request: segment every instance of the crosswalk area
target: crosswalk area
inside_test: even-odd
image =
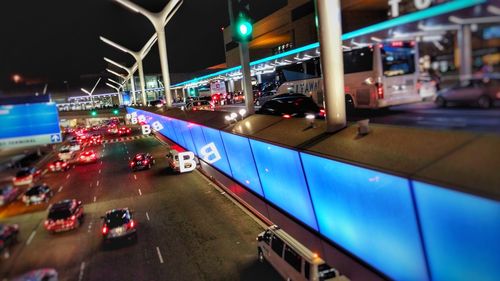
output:
[[[103,140],[103,144],[111,143],[122,142],[131,141],[141,139],[153,137],[153,135],[140,135],[136,136],[132,136],[116,138],[115,139]]]

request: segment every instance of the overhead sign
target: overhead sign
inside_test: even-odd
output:
[[[55,103],[31,103],[33,104],[0,105],[0,122],[1,126],[0,135],[0,149],[50,144],[62,142],[62,138],[59,123],[59,114]]]
[[[213,81],[215,82],[211,82],[210,85],[211,94],[225,94],[227,93],[226,88],[225,82],[223,81]]]

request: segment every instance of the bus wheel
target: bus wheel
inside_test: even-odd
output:
[[[259,249],[258,252],[258,258],[259,262],[263,263],[265,259],[263,253],[261,249]]]
[[[440,107],[441,108],[446,107],[446,101],[442,96],[438,96],[435,101],[436,106]]]
[[[346,109],[347,112],[353,112],[355,108],[353,99],[352,98],[350,95],[346,95],[345,97]]]

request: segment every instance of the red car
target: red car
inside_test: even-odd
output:
[[[82,202],[75,199],[71,199],[69,200],[65,200],[58,202],[51,206],[48,215],[47,219],[44,224],[45,228],[51,233],[74,229],[79,227],[82,221],[84,213],[83,208]]]
[[[17,172],[17,173],[13,180],[13,184],[16,186],[23,185],[27,185],[31,184],[41,178],[42,175],[41,170],[31,167],[33,168],[24,168]]]
[[[88,138],[87,143],[89,145],[98,145],[102,144],[103,140],[103,137],[101,135],[95,134]]]
[[[79,159],[80,163],[95,163],[97,160],[97,156],[93,151],[89,150],[81,153]]]
[[[121,127],[120,129],[119,127],[118,134],[121,135],[129,135],[131,133],[131,129],[126,127]]]
[[[69,170],[70,166],[66,161],[59,159],[60,160],[56,160],[49,164],[49,170],[52,172],[62,171],[66,171]]]

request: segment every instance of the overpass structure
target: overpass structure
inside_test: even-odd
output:
[[[497,280],[500,276],[500,252],[498,215],[500,211],[500,176],[496,170],[500,163],[498,158],[500,138],[489,135],[416,129],[393,126],[373,125],[371,135],[359,137],[356,126],[352,125],[334,135],[324,133],[325,122],[319,122],[315,129],[302,119],[285,119],[273,116],[253,115],[234,124],[228,124],[221,112],[187,112],[176,110],[126,108],[130,114],[144,115],[149,125],[159,121],[163,128],[157,132],[199,157],[200,169],[225,188],[229,193],[257,215],[280,226],[352,280],[463,280]],[[214,163],[204,157],[201,148],[210,143],[218,151],[220,159]]]

